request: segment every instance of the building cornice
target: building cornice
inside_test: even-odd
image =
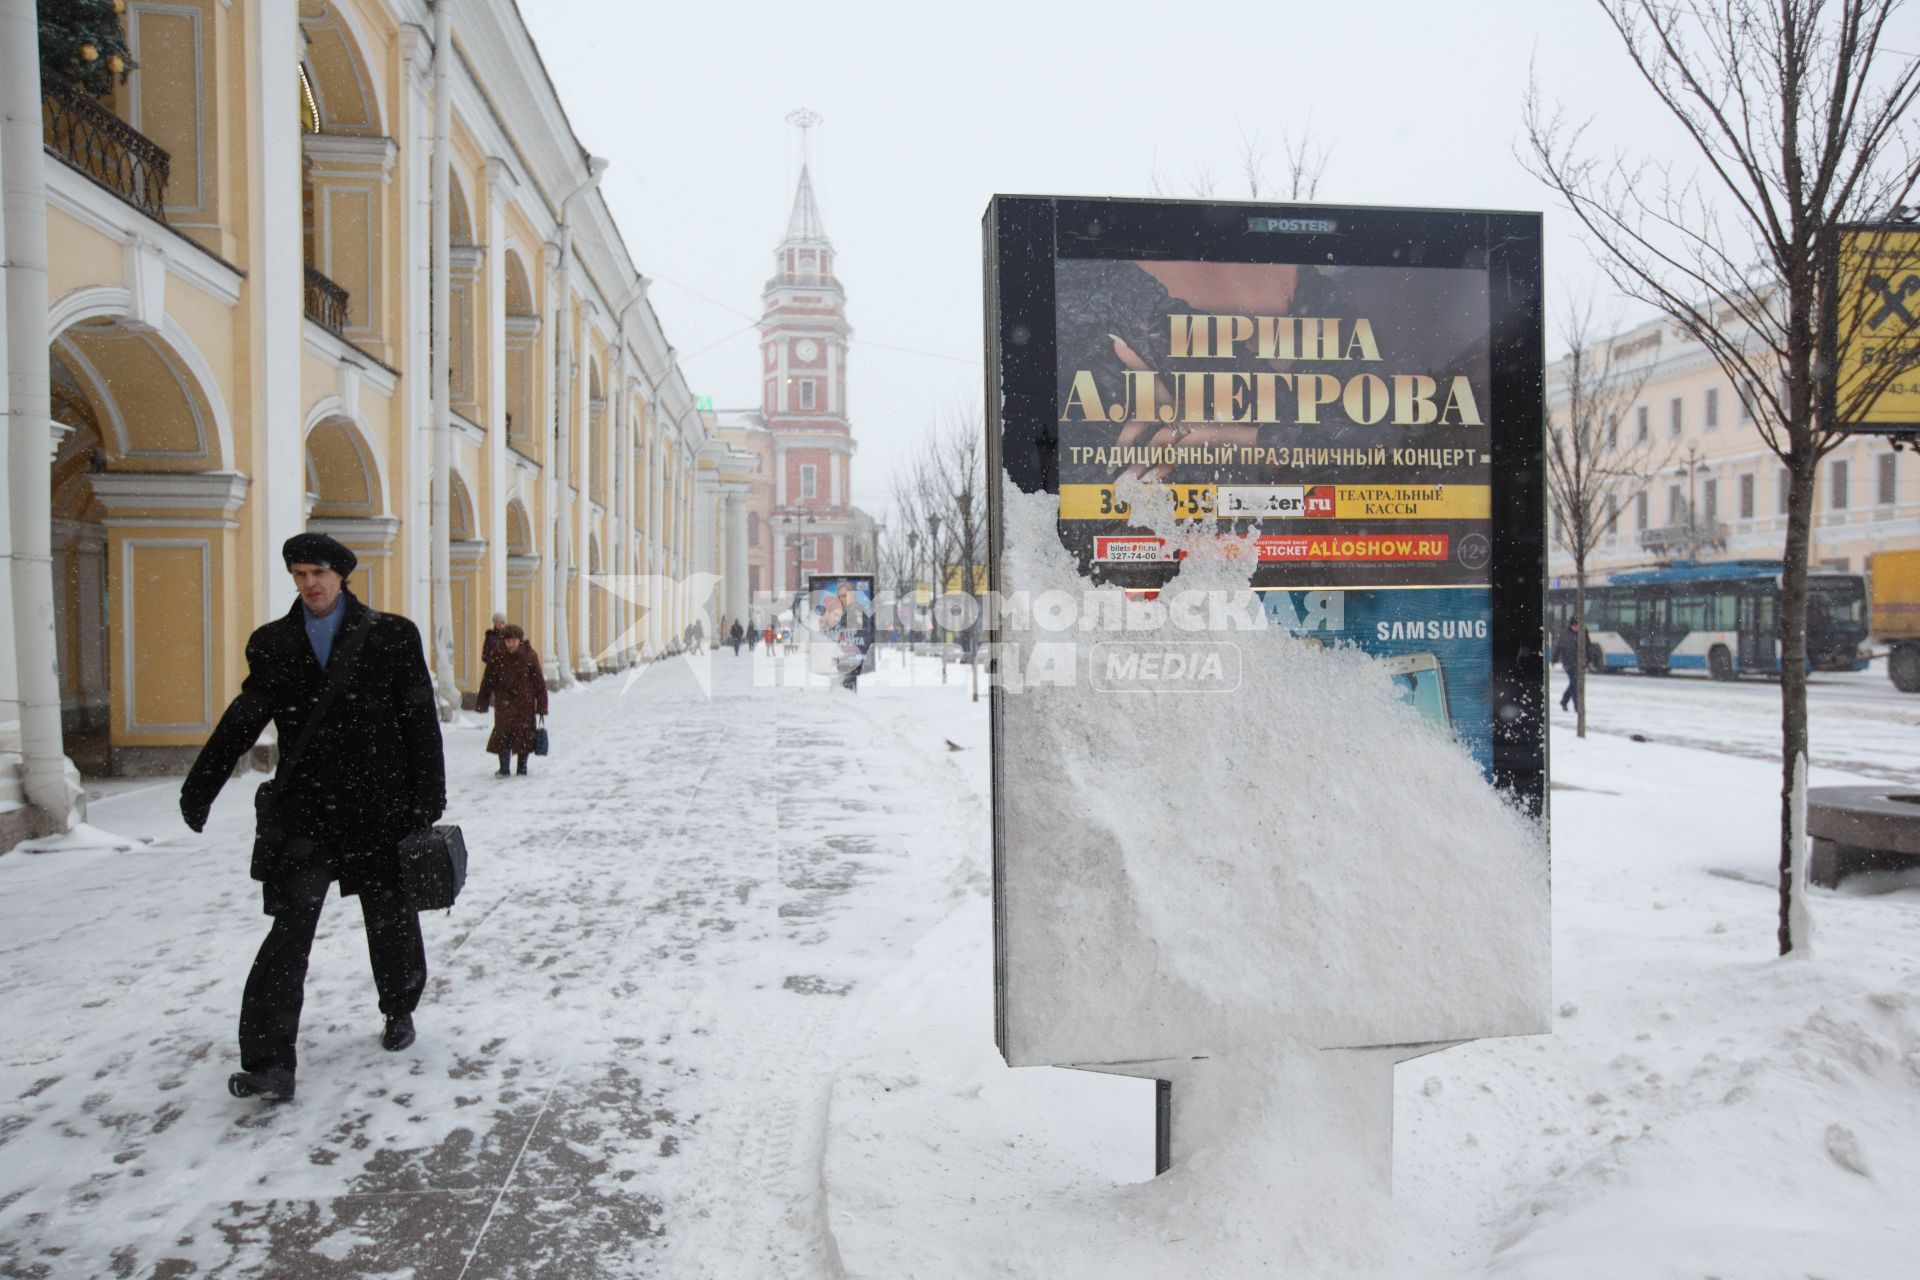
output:
[[[232,471],[209,472],[106,472],[89,475],[88,483],[96,500],[110,513],[137,510],[217,510],[225,517],[239,511],[251,482],[247,475]]]

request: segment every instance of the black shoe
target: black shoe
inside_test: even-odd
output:
[[[411,1016],[406,1013],[388,1018],[380,1041],[383,1049],[390,1052],[397,1052],[405,1049],[415,1042],[416,1035]]]
[[[509,770],[505,768],[501,768],[493,775],[500,778],[505,778],[510,776]]]
[[[525,777],[529,775],[529,771],[526,765],[522,764],[517,768],[517,776]]]
[[[291,1101],[295,1092],[294,1072],[285,1069],[271,1068],[260,1071],[242,1071],[231,1074],[228,1083],[229,1094],[237,1098],[258,1097],[271,1102]]]

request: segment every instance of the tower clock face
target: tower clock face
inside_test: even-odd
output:
[[[811,339],[803,339],[796,344],[795,353],[798,359],[803,362],[812,362],[819,353],[819,348],[816,342]]]

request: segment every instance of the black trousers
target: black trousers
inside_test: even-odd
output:
[[[323,870],[317,870],[275,886],[277,913],[253,964],[244,991],[239,1026],[241,1062],[243,1070],[297,1069],[296,1047],[310,950],[330,882]],[[365,924],[371,965],[382,1014],[390,1017],[414,1012],[426,985],[426,963],[418,916],[399,891],[363,892],[359,896]]]

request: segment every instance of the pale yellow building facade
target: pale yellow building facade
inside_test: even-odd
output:
[[[125,29],[139,68],[105,100],[48,77],[42,88],[53,636],[65,752],[89,771],[176,769],[191,757],[244,677],[246,636],[294,600],[277,549],[302,528],[331,532],[360,556],[351,586],[368,603],[450,631],[451,686],[470,693],[480,683],[480,640],[495,609],[523,626],[560,683],[678,650],[698,624],[709,637],[734,585],[727,582],[729,533],[745,544],[744,472],[700,415],[624,240],[512,0],[443,0],[452,38],[436,51],[433,7],[422,0],[129,0]],[[434,92],[439,70],[451,90],[447,386],[450,405],[448,617],[433,617],[432,275]],[[0,745],[17,764],[38,632],[18,618],[11,593],[0,651]],[[10,47],[0,74],[17,75],[32,55]],[[8,429],[28,429],[33,410],[15,398]],[[16,550],[6,590],[29,568]]]
[[[1663,321],[1651,321],[1602,342],[1628,385],[1645,377],[1639,394],[1618,413],[1619,451],[1647,459],[1650,480],[1622,480],[1609,498],[1613,517],[1587,567],[1597,576],[1681,559],[1781,559],[1785,541],[1787,478],[1784,468],[1762,439],[1753,411],[1704,348]],[[1877,552],[1920,547],[1920,454],[1895,451],[1885,437],[1863,435],[1846,441],[1819,465],[1810,564],[1817,568],[1870,575]],[[1567,421],[1567,360],[1548,368],[1548,407],[1557,425]],[[1553,583],[1571,585],[1572,558],[1555,538],[1548,566]]]

